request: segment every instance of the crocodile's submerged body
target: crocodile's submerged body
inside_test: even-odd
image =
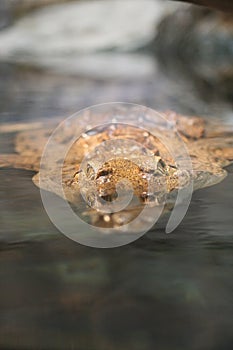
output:
[[[65,147],[71,136],[74,125],[65,125],[62,133],[56,135],[57,148],[52,149],[50,160],[40,168],[40,162],[44,147],[53,129],[39,124],[27,126],[28,130],[19,131],[15,140],[15,154],[1,155],[0,166],[13,166],[33,170],[38,173],[32,179],[38,186],[64,197],[76,208],[80,206],[80,202],[84,198],[86,207],[84,211],[88,213],[92,221],[98,225],[113,226],[121,225],[132,218],[144,204],[157,205],[170,198],[170,205],[174,200],[173,195],[179,188],[184,187],[192,180],[195,189],[217,184],[226,176],[227,172],[222,168],[233,162],[233,140],[232,133],[224,131],[221,126],[212,126],[199,117],[185,117],[169,111],[163,114],[169,124],[153,119],[143,121],[143,128],[113,122],[106,124],[108,117],[103,115],[103,126],[90,131],[91,127],[88,123],[88,114],[79,123],[85,124],[87,131],[81,134],[80,138],[74,142],[68,151],[64,160],[60,160],[62,167],[62,181],[63,191],[59,190],[57,169],[53,159],[59,160],[59,147]],[[174,132],[178,132],[191,159],[192,169],[182,173],[177,166],[176,160],[171,154],[166,146],[156,134],[168,139]],[[129,208],[107,214],[101,213],[104,203],[117,203],[117,192],[126,193],[129,187],[135,200],[131,202]],[[12,131],[5,125],[1,132]],[[44,181],[38,181],[41,174]],[[170,142],[176,142],[171,138]],[[129,211],[134,214],[128,215]],[[80,127],[76,124],[76,129]]]

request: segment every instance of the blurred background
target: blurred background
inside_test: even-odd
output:
[[[233,245],[232,192],[233,168],[229,167],[229,176],[219,185],[199,191],[194,194],[191,206],[183,222],[173,234],[165,236],[162,229],[157,228],[129,246],[111,250],[98,250],[80,246],[64,237],[52,226],[43,209],[38,189],[31,182],[32,172],[6,168],[0,170],[0,345],[2,349],[26,349],[129,350],[168,350],[172,349],[207,350],[231,350],[233,346]],[[22,123],[68,116],[90,105],[114,101],[138,103],[159,110],[172,109],[183,114],[197,114],[233,127],[233,25],[231,13],[175,1],[155,0],[104,0],[76,1],[54,0],[0,0],[0,123]],[[12,152],[14,133],[0,139],[0,153]],[[221,7],[227,6],[226,0]]]
[[[26,120],[57,115],[68,115],[93,104],[114,101],[127,101],[146,105],[158,110],[170,108],[182,113],[208,115],[220,118],[231,117],[233,96],[233,77],[232,66],[233,50],[232,35],[233,31],[232,16],[222,12],[215,12],[204,7],[193,6],[175,1],[143,0],[136,1],[128,0],[95,1],[17,0],[1,0],[0,16],[0,72],[1,76],[0,87],[1,99],[0,106],[1,120]]]

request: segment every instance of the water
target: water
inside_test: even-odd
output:
[[[233,243],[232,192],[233,170],[231,165],[228,176],[221,184],[195,192],[188,212],[181,225],[171,235],[164,235],[162,228],[155,229],[131,245],[110,250],[88,248],[66,239],[50,222],[43,208],[38,190],[31,180],[33,172],[8,168],[0,169],[0,205],[1,209],[0,242],[0,310],[0,346],[4,349],[84,349],[103,350],[120,349],[148,350],[152,349],[229,350],[233,347],[232,329],[233,325]],[[4,64],[0,68],[0,107],[1,123],[30,121],[69,115],[84,107],[97,103],[120,100],[139,103],[156,108],[173,108],[182,113],[198,113],[206,115],[220,115],[226,121],[230,113],[230,107],[224,102],[205,101],[205,96],[200,96],[194,86],[189,90],[186,82],[175,83],[158,68],[150,79],[99,79],[62,75]],[[10,152],[13,148],[13,135],[0,139],[1,152]]]

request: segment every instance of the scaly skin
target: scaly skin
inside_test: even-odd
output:
[[[138,201],[132,203],[124,212],[111,214],[107,216],[97,212],[87,206],[87,212],[93,222],[99,225],[108,225],[117,226],[129,221],[139,212],[144,204],[148,202],[152,205],[159,205],[166,197],[171,198],[178,188],[186,186],[189,181],[193,179],[195,189],[213,185],[219,182],[226,176],[226,171],[222,168],[233,162],[233,140],[232,133],[220,127],[211,127],[200,117],[185,117],[170,111],[163,114],[169,122],[170,129],[160,120],[145,119],[146,130],[127,125],[117,124],[111,124],[98,129],[95,133],[86,132],[73,144],[65,158],[62,169],[63,195],[58,188],[58,178],[56,166],[52,161],[40,170],[40,160],[43,149],[53,128],[46,128],[38,124],[27,131],[20,131],[16,137],[15,148],[17,153],[10,155],[0,155],[0,166],[11,166],[33,170],[37,173],[32,180],[39,186],[39,174],[43,173],[47,180],[43,182],[43,188],[63,196],[75,207],[80,207],[80,189],[88,205],[98,205],[99,200],[110,202],[117,198],[117,185],[125,194],[130,187]],[[186,146],[192,162],[192,171],[180,172],[174,159],[165,145],[153,134],[153,130],[167,138],[175,144],[176,140],[170,136],[174,130],[178,131]],[[57,135],[58,145],[65,146],[72,132],[72,126],[66,128],[62,134]],[[113,140],[117,143],[111,150],[107,144],[106,150],[108,157],[104,158],[105,150],[102,145],[101,152],[97,152],[99,144]],[[81,123],[88,125],[88,114]],[[104,123],[109,120],[109,116],[102,117]],[[130,144],[136,140],[140,147]],[[98,158],[97,153],[101,154],[100,163],[97,162]],[[53,152],[60,152],[56,148]],[[4,130],[7,132],[7,125]]]

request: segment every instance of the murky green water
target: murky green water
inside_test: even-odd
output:
[[[229,166],[229,176],[219,185],[195,192],[188,212],[181,225],[171,235],[165,235],[162,229],[155,229],[133,244],[116,249],[106,250],[87,248],[69,240],[56,230],[48,218],[42,206],[39,191],[31,181],[32,173],[24,170],[10,169],[0,169],[0,282],[0,345],[2,349],[52,349],[109,350],[113,349],[154,350],[186,349],[227,350],[233,348],[233,239],[232,196],[233,168]],[[26,121],[69,115],[84,107],[97,103],[120,100],[140,103],[155,108],[172,108],[184,113],[212,114],[228,120],[230,109],[225,103],[206,102],[204,96],[200,97],[194,85],[189,91],[185,82],[176,82],[165,76],[159,69],[151,79],[117,80],[94,80],[22,69],[9,65],[0,65],[0,100],[1,122]],[[12,140],[6,137],[1,139],[1,150],[8,151],[12,150]]]

